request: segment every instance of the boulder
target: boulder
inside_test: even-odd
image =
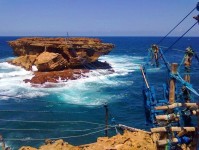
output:
[[[10,63],[17,66],[20,66],[27,70],[32,70],[32,67],[37,57],[37,55],[24,55],[26,56],[21,56],[17,58],[10,61],[8,62]]]
[[[36,59],[35,63],[34,63],[37,67],[38,71],[49,71],[62,70],[68,66],[68,62],[63,58],[61,54],[57,53],[44,52],[40,54]]]
[[[39,55],[44,52],[57,53],[59,53],[68,63],[68,67],[71,68],[78,66],[79,66],[83,67],[84,63],[89,63],[97,61],[97,60],[101,55],[105,55],[109,53],[114,47],[114,45],[113,44],[105,43],[101,43],[103,42],[98,39],[94,38],[23,38],[13,41],[9,41],[9,45],[13,48],[15,55],[19,56],[32,55]]]
[[[123,135],[118,134],[118,135],[108,138],[109,137],[104,137],[98,138],[97,142],[89,144],[77,146],[70,145],[69,143],[65,142],[61,139],[53,142],[54,143],[47,143],[38,148],[40,150],[64,150],[156,150],[158,149],[155,140],[154,142],[150,134],[145,133],[138,131],[140,132],[133,132],[125,131]],[[29,150],[26,148],[31,148],[29,147],[23,147],[19,150]],[[35,148],[31,149],[34,150],[34,149]]]

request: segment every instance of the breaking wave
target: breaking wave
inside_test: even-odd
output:
[[[108,93],[105,89],[109,88],[118,87],[129,83],[124,81],[119,81],[117,77],[126,75],[131,72],[133,72],[139,68],[139,64],[143,61],[144,57],[134,57],[125,55],[121,56],[108,55],[100,58],[99,61],[105,62],[105,61],[109,63],[114,71],[110,71],[109,69],[98,69],[90,71],[87,75],[89,77],[83,77],[79,79],[66,82],[61,81],[61,79],[59,83],[46,83],[43,85],[34,87],[22,80],[27,79],[31,79],[33,76],[33,72],[24,70],[20,67],[14,66],[6,62],[0,63],[0,82],[1,80],[0,89],[0,94],[2,95],[15,96],[28,99],[30,98],[41,97],[45,96],[56,95],[60,101],[62,101],[73,104],[88,105],[100,105],[106,101],[110,101],[114,97],[114,93]],[[9,97],[4,96],[3,100],[9,99]],[[51,86],[53,88],[43,88]]]

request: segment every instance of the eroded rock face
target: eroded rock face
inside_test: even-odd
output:
[[[89,72],[88,70],[78,69],[65,69],[67,70],[59,71],[43,72],[36,72],[34,73],[34,77],[31,79],[26,79],[24,80],[26,83],[29,82],[33,84],[43,84],[47,82],[56,83],[60,82],[61,81],[65,81],[78,79],[82,77],[86,77],[85,73]]]
[[[44,52],[40,54],[36,59],[35,63],[34,63],[36,66],[39,72],[40,71],[52,71],[61,70],[65,68],[67,68],[68,64],[68,62],[63,58],[61,54],[57,53]]]
[[[107,54],[111,51],[114,46],[113,44],[106,43],[102,43],[99,39],[89,38],[22,38],[17,40],[8,42],[10,43],[8,44],[14,49],[14,53],[18,56],[25,56],[34,55],[39,57],[42,53],[46,55],[48,54],[46,52],[59,54],[59,58],[61,58],[61,64],[65,63],[65,68],[72,68],[78,66],[82,66],[82,64],[94,62],[102,55],[106,55]],[[49,58],[48,60],[51,61],[51,62],[42,63],[44,66],[42,67],[40,62],[39,68],[45,68],[46,63],[51,64],[52,66],[52,62]],[[22,64],[24,63],[22,59],[20,60],[15,60],[15,62],[19,62],[16,64]],[[53,54],[51,54],[51,58],[58,60],[60,59],[55,59]],[[58,67],[61,71],[62,67]],[[39,61],[42,62],[41,58]],[[65,61],[62,60],[65,59]]]
[[[15,59],[9,61],[9,63],[14,64],[12,65],[20,66],[27,70],[31,70],[33,65],[34,65],[35,61],[37,57],[37,55],[24,55],[26,56],[21,56]]]
[[[111,51],[114,46],[113,44],[106,43],[102,43],[99,39],[89,38],[22,38],[14,41],[10,41],[9,44],[14,50],[14,52],[18,57],[8,62],[10,63],[25,68],[26,70],[30,70],[34,71],[34,78],[25,80],[25,82],[30,82],[36,84],[42,84],[46,82],[51,82],[56,83],[60,79],[65,81],[70,80],[77,79],[85,75],[81,72],[91,69],[89,65],[94,63],[99,64],[97,60],[101,55],[106,55]],[[111,67],[106,63],[104,63],[99,65],[107,69]],[[82,70],[76,70],[80,68]]]
[[[41,150],[45,150],[49,149],[58,150],[62,149],[65,150],[107,150],[157,150],[156,144],[154,141],[154,140],[151,135],[141,132],[130,132],[126,131],[123,135],[118,134],[118,135],[111,137],[112,138],[104,137],[98,138],[97,142],[95,143],[79,146],[73,146],[62,140],[52,141],[50,141],[44,145],[37,149]],[[23,147],[19,149],[22,150],[33,150],[36,148],[27,147]]]

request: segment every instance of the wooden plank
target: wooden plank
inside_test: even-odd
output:
[[[178,118],[179,118],[179,116],[173,113],[172,114],[164,115],[157,115],[156,118],[158,120],[164,120],[169,121],[170,120],[174,120]]]
[[[194,127],[171,127],[171,131],[178,132],[183,131],[181,130],[185,130],[189,132],[195,132],[196,130],[196,128]]]
[[[151,128],[151,132],[153,133],[166,132],[167,132],[167,131],[166,127],[159,127],[155,128]]]
[[[155,110],[166,110],[173,109],[177,107],[181,107],[183,105],[180,103],[174,103],[170,105],[161,106],[157,106],[156,105]]]
[[[157,141],[157,143],[159,146],[163,146],[169,143],[178,143],[178,139],[176,138],[174,138],[170,141],[169,139],[161,140]]]
[[[183,130],[186,130],[188,132],[195,132],[196,130],[196,128],[194,127],[172,127],[168,128],[168,130],[167,129],[166,127],[158,127],[156,128],[151,128],[151,132],[154,133],[165,132],[169,131],[167,130],[174,132],[179,132]]]
[[[166,110],[173,109],[177,107],[194,107],[198,108],[198,104],[196,103],[174,103],[170,105],[161,106],[157,106],[156,105],[155,110]]]

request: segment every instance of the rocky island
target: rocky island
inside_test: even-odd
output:
[[[34,78],[25,80],[25,82],[30,82],[36,84],[42,84],[46,82],[57,82],[59,78],[62,80],[75,79],[80,78],[84,73],[89,71],[90,67],[85,67],[89,64],[93,64],[95,66],[103,68],[110,68],[109,64],[97,61],[100,56],[108,54],[115,46],[112,44],[106,43],[102,43],[102,41],[96,38],[42,38],[37,37],[33,38],[21,38],[14,41],[8,41],[9,45],[13,48],[14,54],[19,57],[9,61],[11,64],[23,67],[25,69],[34,71]]]

